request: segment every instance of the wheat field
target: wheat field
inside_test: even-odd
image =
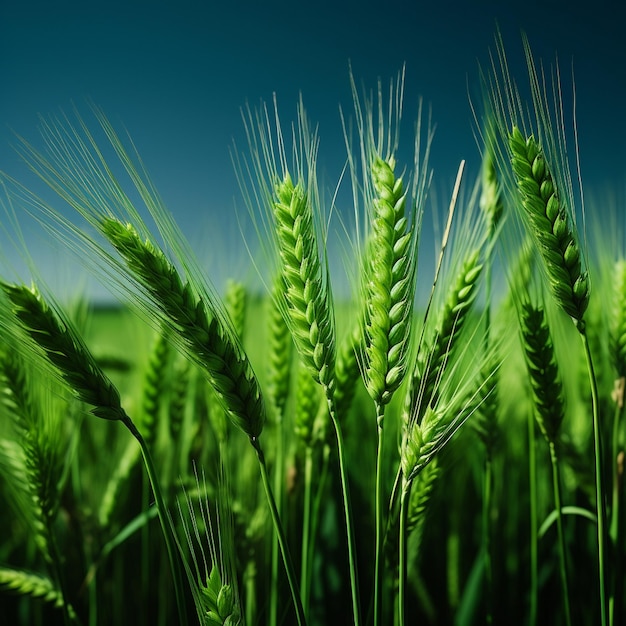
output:
[[[0,613],[8,624],[153,624],[252,625],[573,624],[624,624],[624,395],[626,371],[626,250],[622,207],[614,205],[614,227],[585,219],[596,207],[586,203],[558,80],[535,61],[525,40],[528,76],[510,76],[503,43],[498,38],[491,65],[480,72],[485,101],[472,104],[483,167],[474,181],[461,164],[450,199],[433,207],[429,195],[435,183],[427,160],[435,136],[421,111],[409,142],[403,119],[404,73],[363,93],[353,80],[354,110],[344,116],[349,212],[329,204],[318,174],[319,136],[300,101],[294,122],[280,119],[277,103],[243,113],[248,146],[233,156],[242,195],[259,240],[242,242],[242,255],[249,249],[256,279],[229,281],[221,293],[164,205],[133,146],[125,144],[100,109],[43,123],[43,150],[21,141],[18,152],[72,214],[3,177],[6,215],[35,214],[53,238],[73,249],[118,298],[118,304],[99,308],[78,293],[68,302],[51,291],[33,267],[32,284],[0,278]],[[331,230],[342,232],[350,289],[333,291],[335,262],[327,245]],[[432,274],[422,268],[421,245],[436,237],[437,260]],[[435,210],[445,228],[429,233],[424,215]],[[406,144],[415,151],[413,161],[400,162]]]

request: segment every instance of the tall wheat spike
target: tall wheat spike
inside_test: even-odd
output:
[[[252,176],[252,187],[243,181],[242,189],[254,217],[259,208],[266,231],[260,233],[266,251],[279,268],[283,283],[279,291],[277,304],[281,309],[300,359],[311,375],[323,388],[330,416],[335,428],[347,530],[352,597],[355,622],[359,623],[359,609],[354,544],[342,432],[337,418],[334,400],[336,344],[334,309],[329,276],[323,212],[320,201],[316,168],[318,142],[316,133],[310,130],[304,108],[300,100],[297,123],[293,128],[293,160],[288,160],[284,138],[275,101],[275,124],[270,123],[266,107],[256,117],[251,114],[246,128],[252,159],[240,168],[240,174]]]
[[[141,419],[140,424],[141,431],[148,446],[153,447],[156,441],[158,430],[158,421],[162,407],[163,384],[172,356],[168,327],[163,327],[154,339],[148,360],[143,387]]]
[[[404,380],[411,354],[414,298],[416,288],[417,254],[424,200],[429,178],[426,172],[431,135],[423,155],[421,149],[421,106],[418,113],[413,166],[407,174],[395,172],[404,94],[404,71],[389,86],[388,101],[384,102],[382,84],[379,80],[375,97],[361,97],[352,78],[352,88],[358,139],[356,146],[352,146],[348,126],[344,120],[344,133],[348,150],[356,218],[356,247],[360,264],[360,280],[358,296],[358,314],[362,320],[359,360],[365,386],[375,406],[378,433],[375,496],[376,504],[373,624],[378,626],[384,610],[381,590],[384,577],[383,566],[383,501],[385,466],[385,411],[395,392]],[[363,242],[359,240],[361,221],[365,229]]]
[[[330,304],[328,287],[323,275],[317,245],[312,208],[302,182],[293,183],[290,175],[286,174],[283,180],[276,184],[276,197],[274,209],[285,291],[285,301],[293,339],[303,362],[315,379],[331,394],[334,386],[335,338],[334,333],[334,323]]]
[[[367,390],[377,406],[387,404],[404,378],[409,350],[417,258],[415,241],[418,236],[405,214],[406,195],[404,191],[402,178],[394,174],[395,160],[392,156],[385,160],[376,154],[371,167],[372,184],[374,189],[372,229],[367,256],[365,299],[366,305],[364,334],[366,361],[365,377]]]
[[[268,400],[273,407],[278,421],[282,421],[283,412],[288,398],[289,390],[292,359],[292,348],[293,344],[289,330],[281,311],[281,307],[276,306],[276,302],[281,302],[284,297],[284,284],[280,275],[274,282],[272,296],[268,301],[268,342],[269,350],[267,360],[267,376],[268,380],[267,389]]]

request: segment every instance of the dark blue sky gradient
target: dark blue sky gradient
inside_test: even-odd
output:
[[[240,109],[248,103],[254,106],[276,93],[283,119],[292,119],[300,91],[311,119],[320,124],[320,168],[331,185],[337,180],[345,155],[338,108],[352,109],[347,67],[350,61],[357,80],[372,88],[379,76],[387,83],[406,61],[407,75],[403,145],[411,149],[413,120],[420,95],[431,108],[437,128],[432,156],[436,185],[449,190],[460,160],[467,159],[470,172],[478,172],[478,158],[468,94],[480,100],[478,65],[487,64],[498,21],[514,75],[523,83],[526,75],[519,32],[527,32],[535,56],[551,62],[557,53],[567,83],[573,61],[577,89],[578,117],[583,174],[586,187],[623,193],[626,186],[626,16],[623,0],[586,2],[547,0],[543,2],[475,1],[408,2],[334,1],[189,1],[64,1],[1,0],[0,9],[0,169],[28,183],[31,179],[10,146],[15,131],[37,145],[37,114],[50,115],[76,104],[86,113],[86,98],[99,105],[117,128],[127,127],[166,203],[192,239],[208,248],[202,254],[224,258],[223,251],[241,250],[233,206],[243,209],[229,154],[233,141],[244,150]],[[248,260],[232,257],[226,264],[241,274]]]

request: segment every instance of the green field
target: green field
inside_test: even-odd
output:
[[[356,140],[348,143],[347,168],[360,230],[346,228],[345,251],[351,251],[352,295],[334,294],[325,244],[330,213],[316,179],[317,137],[301,108],[293,129],[282,128],[267,111],[250,112],[246,122],[251,151],[237,163],[244,195],[257,222],[263,260],[257,284],[231,281],[219,295],[161,202],[132,150],[126,149],[102,113],[93,111],[127,180],[117,180],[84,121],[44,129],[44,139],[55,149],[45,156],[26,145],[21,149],[34,170],[77,212],[75,223],[18,186],[6,183],[12,207],[23,203],[79,254],[87,255],[124,303],[98,309],[79,297],[62,303],[45,287],[0,281],[0,614],[7,624],[197,624],[215,625],[344,624],[364,625],[447,624],[624,624],[624,382],[626,374],[626,267],[621,208],[614,207],[616,228],[584,224],[573,155],[566,152],[563,113],[548,95],[529,53],[530,96],[527,104],[502,66],[485,79],[485,110],[477,120],[483,166],[477,181],[460,180],[449,206],[438,207],[439,220],[451,228],[436,236],[439,261],[432,276],[417,265],[422,241],[435,235],[421,230],[429,186],[429,131],[424,131],[414,164],[397,163],[402,75],[391,84],[389,101],[355,93]]]

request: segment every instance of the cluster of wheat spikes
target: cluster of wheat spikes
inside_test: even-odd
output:
[[[221,298],[153,186],[136,151],[127,149],[101,111],[95,110],[96,130],[79,116],[42,122],[44,149],[21,143],[27,164],[74,210],[72,219],[5,176],[6,206],[11,223],[21,207],[34,214],[123,300],[114,308],[62,305],[34,274],[35,287],[0,279],[0,615],[15,624],[200,624],[213,626],[345,623],[359,625],[515,623],[523,624],[624,623],[625,496],[624,491],[624,397],[626,365],[626,247],[603,248],[593,257],[577,221],[582,199],[574,192],[558,72],[549,81],[527,50],[531,105],[510,76],[501,40],[486,74],[484,117],[477,115],[483,166],[472,186],[460,165],[431,275],[423,257],[423,216],[430,206],[432,131],[418,105],[412,162],[403,162],[404,71],[386,89],[360,90],[353,79],[354,112],[341,114],[347,154],[344,178],[330,199],[318,180],[319,139],[299,102],[296,120],[285,133],[276,105],[243,112],[248,149],[236,152],[235,166],[262,254],[251,255],[266,292],[232,279]],[[334,231],[342,231],[353,295],[333,293],[335,262],[328,255]]]

